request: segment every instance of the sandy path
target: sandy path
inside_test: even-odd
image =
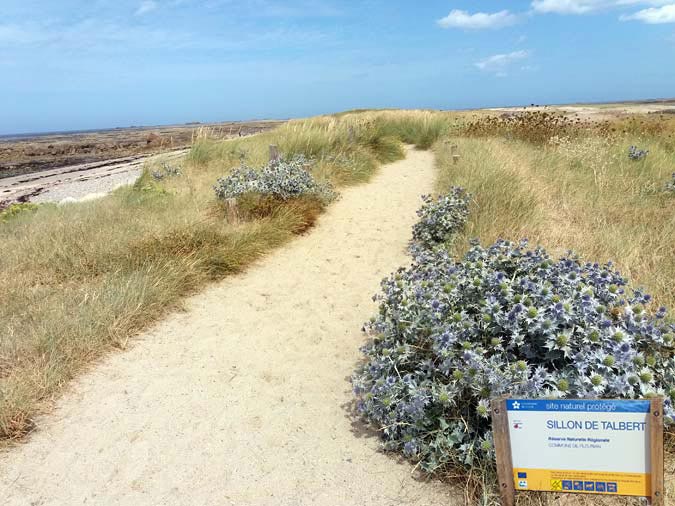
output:
[[[431,190],[434,160],[431,153],[410,151],[407,159],[387,166],[368,184],[345,191],[312,232],[267,257],[241,276],[233,277],[188,300],[188,311],[174,315],[143,336],[130,350],[113,355],[77,382],[53,413],[39,421],[40,430],[23,445],[0,456],[0,496],[3,504],[22,505],[323,505],[452,505],[448,486],[417,481],[411,475],[412,466],[378,452],[378,442],[351,418],[347,407],[353,399],[348,378],[360,357],[361,324],[373,314],[372,294],[378,290],[380,279],[407,261],[405,250],[421,194]]]

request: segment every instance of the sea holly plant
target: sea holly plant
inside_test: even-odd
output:
[[[250,193],[273,196],[284,200],[305,195],[314,196],[325,202],[333,201],[337,195],[330,183],[320,183],[316,181],[308,170],[312,162],[300,154],[292,158],[272,161],[257,170],[245,165],[235,169],[227,177],[219,178],[214,188],[218,198],[222,199],[235,198]]]
[[[178,166],[174,166],[164,162],[159,170],[155,170],[151,172],[152,177],[157,181],[160,181],[168,177],[175,177],[181,175],[181,168]]]
[[[666,420],[673,422],[675,390],[675,326],[667,317],[666,308],[651,308],[651,297],[639,289],[632,289],[612,264],[587,263],[571,252],[556,261],[542,248],[530,249],[526,241],[518,243],[500,241],[486,248],[474,243],[462,261],[454,261],[443,248],[418,254],[410,268],[400,270],[382,282],[382,292],[374,298],[379,302],[379,313],[364,327],[371,339],[363,349],[366,361],[352,377],[360,413],[381,432],[385,448],[415,459],[429,473],[453,466],[493,465],[494,453],[488,400],[498,396],[509,395],[538,398],[636,398],[664,395]]]
[[[640,149],[633,145],[632,144],[629,148],[628,153],[629,158],[634,161],[638,161],[642,160],[646,157],[649,152],[648,150],[644,150]]]
[[[442,244],[449,242],[456,233],[463,228],[468,218],[470,197],[466,191],[459,187],[453,187],[450,192],[435,199],[429,195],[421,196],[425,204],[416,212],[420,219],[413,227],[413,247],[419,247],[427,249],[433,249]]]
[[[666,190],[667,191],[675,193],[675,173],[673,173],[671,177],[671,181],[667,182],[665,186]]]

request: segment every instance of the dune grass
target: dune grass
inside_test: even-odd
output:
[[[434,146],[438,168],[437,191],[443,192],[453,185],[465,186],[475,198],[467,228],[451,246],[458,258],[467,249],[469,240],[478,237],[485,245],[499,238],[528,239],[557,255],[571,248],[592,261],[613,260],[635,285],[643,285],[656,301],[675,310],[675,196],[662,190],[675,168],[672,123],[623,119],[613,129],[599,128],[545,142],[528,142],[527,136],[464,135],[469,115],[418,111],[356,111],[288,123],[261,135],[224,141],[203,132],[194,142],[180,176],[156,182],[147,173],[132,187],[126,187],[99,201],[63,206],[40,206],[27,212],[13,212],[0,222],[0,425],[0,439],[18,438],[33,428],[35,415],[76,375],[111,349],[124,348],[134,335],[181,304],[184,297],[229,274],[239,272],[262,255],[308,229],[323,209],[321,204],[307,199],[277,204],[239,224],[229,224],[211,189],[217,179],[242,162],[255,167],[268,161],[268,145],[276,144],[284,155],[303,154],[315,160],[313,175],[341,187],[366,182],[380,165],[403,157],[403,142],[424,149]],[[487,505],[496,498],[489,486],[491,475],[475,471],[468,495]],[[551,495],[526,495],[519,501],[540,504],[595,504],[596,498],[561,498]],[[629,161],[626,150],[631,143],[651,151],[645,161]],[[667,461],[669,493],[673,491],[673,456]],[[454,165],[450,147],[456,143],[462,158]],[[623,500],[612,499],[610,504],[624,504]]]
[[[428,146],[443,131],[424,112],[353,114],[290,122],[272,131],[255,136],[224,141],[210,136],[207,130],[196,138],[179,176],[155,181],[148,170],[134,186],[122,188],[98,201],[61,206],[44,205],[27,213],[16,207],[0,221],[0,361],[0,441],[21,437],[35,426],[35,416],[76,375],[112,348],[124,348],[133,336],[170,311],[177,309],[184,297],[229,274],[239,272],[262,255],[309,228],[324,208],[321,203],[306,198],[275,204],[236,225],[227,223],[225,211],[215,198],[213,187],[217,179],[242,162],[257,167],[268,160],[270,143],[278,146],[283,155],[303,154],[315,160],[314,176],[340,187],[367,181],[380,164],[404,157],[402,142],[414,142],[415,121],[425,133],[418,144]]]
[[[454,248],[458,254],[466,249],[470,238],[477,237],[486,245],[499,238],[513,239],[528,238],[532,244],[541,244],[556,255],[573,248],[585,258],[603,262],[611,260],[637,285],[646,287],[658,303],[675,309],[675,287],[672,282],[675,277],[675,198],[663,189],[675,165],[675,155],[661,148],[657,141],[643,140],[643,145],[650,147],[650,155],[643,161],[631,161],[626,154],[631,140],[607,140],[601,137],[588,137],[569,143],[539,147],[523,142],[493,138],[485,140],[467,139],[454,140],[462,156],[460,164],[453,165],[448,144],[438,144],[437,150],[440,175],[437,185],[442,190],[454,184],[466,187],[475,197],[476,202],[467,228]]]
[[[500,238],[515,240],[527,237],[532,245],[542,244],[552,255],[560,255],[571,248],[588,260],[604,262],[612,260],[634,285],[644,287],[655,299],[655,306],[664,305],[675,311],[675,195],[664,191],[664,186],[675,166],[675,153],[670,148],[671,137],[655,131],[638,132],[633,130],[617,135],[580,135],[572,139],[556,139],[544,145],[510,138],[452,138],[436,144],[438,172],[437,191],[444,192],[454,185],[465,187],[474,197],[468,225],[451,246],[452,253],[459,258],[467,251],[471,239],[478,238],[485,246]],[[518,505],[544,505],[639,504],[637,499],[528,493],[518,495]],[[476,470],[469,477],[466,496],[481,504],[497,504],[496,479],[488,470]],[[666,482],[669,497],[675,495],[675,454],[672,448],[672,436],[667,435]],[[644,161],[631,161],[626,154],[631,143],[649,149],[650,153]],[[457,165],[453,162],[450,148],[456,144],[461,157]]]

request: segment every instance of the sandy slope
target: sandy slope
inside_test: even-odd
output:
[[[376,292],[381,278],[407,261],[405,250],[421,194],[430,191],[433,178],[433,157],[431,153],[410,151],[406,160],[384,167],[371,183],[345,191],[312,232],[269,256],[246,273],[230,279],[189,300],[187,312],[174,315],[143,336],[130,350],[112,356],[76,383],[71,392],[60,401],[55,412],[39,421],[40,430],[25,444],[0,456],[0,496],[3,504],[94,505],[445,505],[453,503],[448,486],[414,480],[410,465],[378,452],[378,442],[350,416],[351,390],[348,378],[360,357],[361,324],[373,314],[372,294]]]

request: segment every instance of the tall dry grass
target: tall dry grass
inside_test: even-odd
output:
[[[109,350],[125,347],[132,336],[177,307],[186,295],[196,292],[209,282],[240,271],[260,256],[309,228],[321,211],[319,203],[305,199],[276,204],[236,226],[227,223],[224,210],[216,202],[213,187],[217,179],[242,162],[256,166],[268,161],[268,145],[276,144],[284,155],[304,154],[315,160],[314,177],[333,182],[338,187],[367,181],[380,164],[404,157],[401,141],[411,142],[416,120],[427,144],[443,130],[434,126],[427,113],[356,114],[289,122],[273,131],[250,137],[222,140],[222,132],[203,130],[195,140],[179,176],[156,182],[147,173],[132,187],[125,187],[98,201],[62,206],[44,206],[0,220],[0,418],[0,440],[22,436],[33,428],[35,416],[72,378]]]
[[[524,142],[493,138],[484,140],[468,139],[455,139],[462,157],[459,164],[453,165],[448,143],[437,146],[440,175],[438,183],[439,190],[455,183],[465,187],[475,196],[476,205],[468,226],[456,248],[458,252],[466,247],[469,238],[477,237],[487,244],[499,238],[513,239],[528,238],[532,244],[540,244],[558,254],[572,248],[586,258],[602,262],[611,260],[637,285],[646,287],[659,303],[675,309],[675,287],[672,282],[675,277],[675,198],[663,189],[675,165],[675,155],[661,148],[658,140],[643,139],[640,144],[651,149],[645,161],[631,161],[626,154],[632,139],[612,140],[593,136],[566,142],[559,142],[540,147]]]
[[[655,299],[655,305],[665,305],[675,312],[675,195],[664,191],[664,186],[675,166],[675,152],[669,148],[669,134],[664,135],[655,130],[618,132],[610,135],[582,134],[571,137],[556,137],[545,143],[500,137],[476,138],[452,138],[436,144],[438,175],[436,189],[442,193],[454,185],[463,186],[473,194],[475,200],[466,229],[451,247],[458,258],[468,249],[470,239],[477,238],[484,244],[489,244],[500,238],[515,240],[528,237],[532,245],[540,244],[556,256],[572,248],[588,260],[603,262],[612,260],[635,285],[644,287]],[[529,493],[519,494],[517,505],[618,505],[639,504],[638,499]],[[488,470],[473,470],[466,490],[473,503],[498,504],[495,479]],[[667,439],[666,482],[669,497],[675,495],[675,456],[670,435]],[[649,149],[650,153],[644,161],[631,161],[626,154],[631,143]],[[460,160],[456,165],[452,159],[452,144],[458,145]]]

